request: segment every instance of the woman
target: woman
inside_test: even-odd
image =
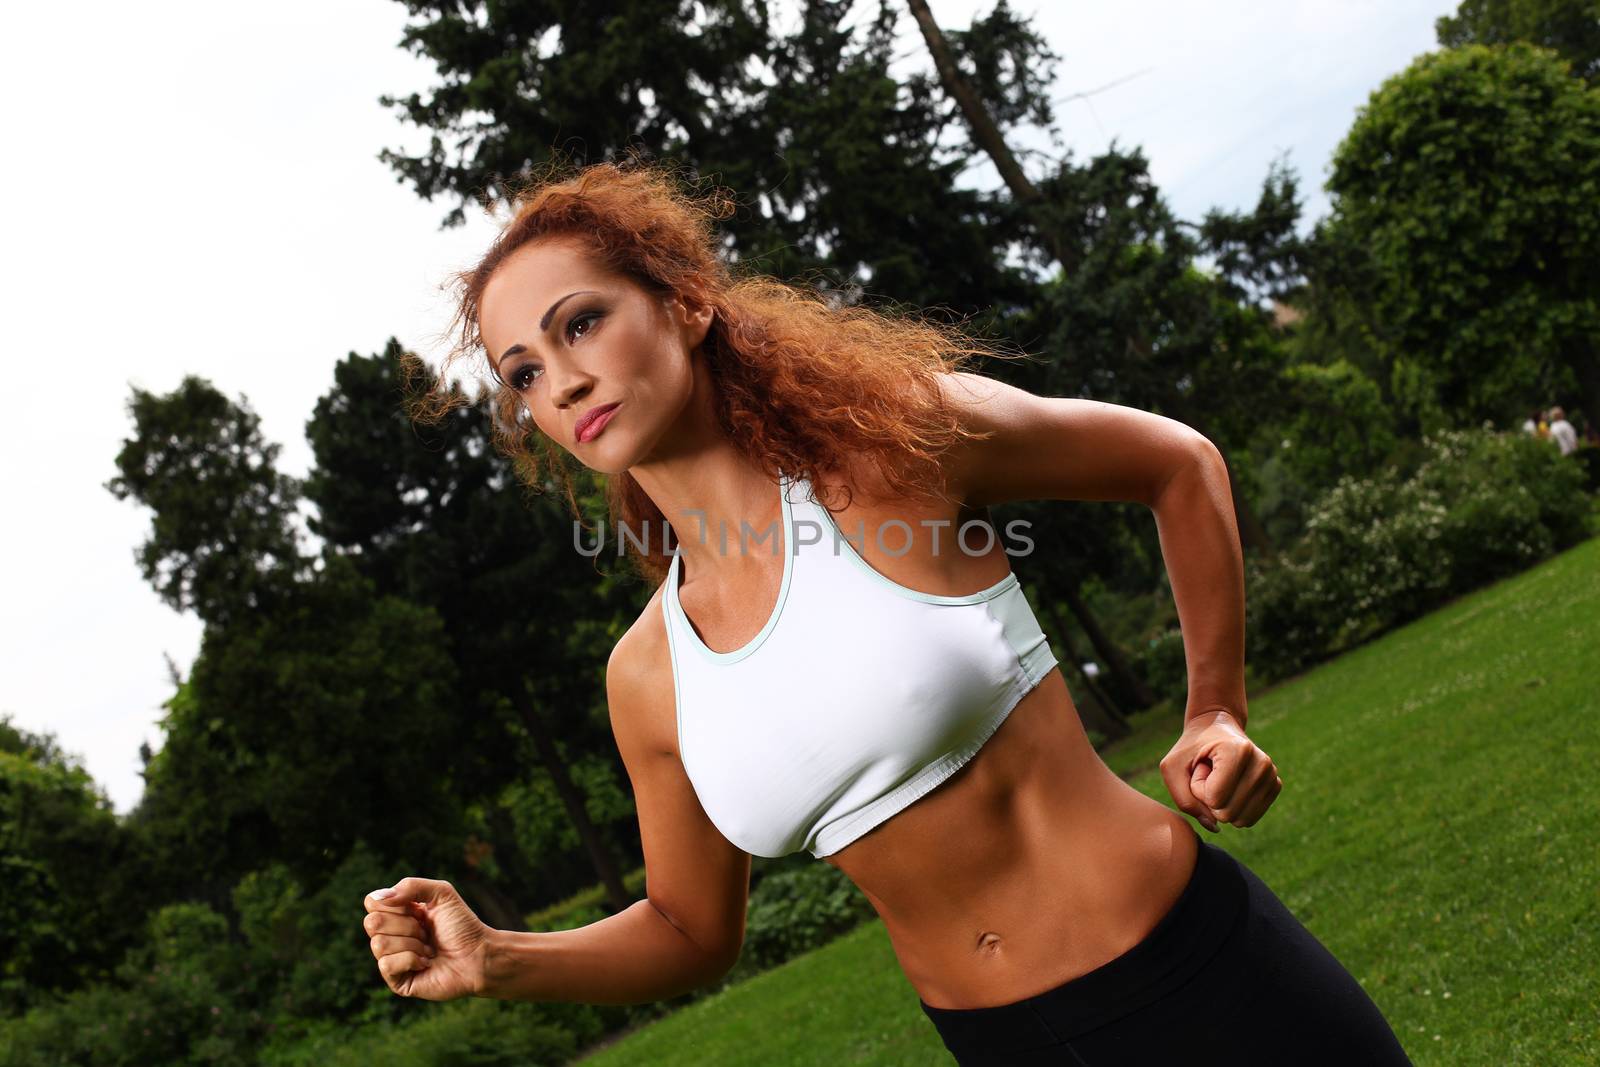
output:
[[[541,465],[528,441],[548,442],[608,478],[613,515],[647,545],[639,565],[661,584],[608,660],[607,691],[614,734],[633,786],[647,871],[647,900],[579,930],[528,933],[489,930],[447,882],[413,877],[365,900],[365,924],[382,977],[397,994],[439,1000],[466,995],[605,1003],[657,1001],[718,980],[739,957],[752,856],[808,850],[845,872],[877,908],[922,1007],[960,1063],[1120,1063],[1217,1054],[1237,1063],[1291,1062],[1338,1048],[1352,1063],[1407,1063],[1385,1021],[1354,980],[1250,871],[1198,835],[1180,814],[1127,786],[1097,758],[1001,544],[976,523],[991,505],[1028,498],[1144,501],[1154,510],[1184,635],[1190,688],[1183,732],[1160,766],[1177,807],[1206,827],[1254,825],[1283,788],[1272,761],[1246,734],[1242,569],[1225,466],[1210,442],[1178,422],[1116,405],[1035,396],[960,369],[982,346],[955,330],[827,303],[765,278],[735,279],[719,259],[714,224],[727,202],[692,198],[659,169],[604,164],[529,188],[483,262],[460,275],[459,354],[484,349],[497,379],[500,437],[531,481]],[[677,551],[648,536],[664,518]]]

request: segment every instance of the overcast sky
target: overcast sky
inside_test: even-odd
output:
[[[393,0],[125,4],[33,4],[11,16],[0,49],[8,164],[0,175],[5,225],[0,264],[4,335],[12,338],[13,403],[0,422],[0,479],[6,505],[0,536],[0,710],[26,729],[54,732],[125,814],[139,799],[140,742],[159,750],[161,704],[172,692],[166,657],[186,673],[198,648],[198,621],[169,611],[139,577],[133,556],[150,519],[103,489],[129,426],[125,406],[131,385],[167,392],[192,372],[254,406],[288,473],[304,474],[309,460],[303,425],[344,354],[377,352],[391,335],[424,354],[435,353],[449,313],[438,283],[482,249],[493,231],[484,219],[441,232],[446,203],[423,203],[375,157],[380,148],[423,143],[376,100],[430,85],[431,68],[397,48],[406,10]],[[1285,151],[1301,173],[1310,220],[1328,209],[1320,188],[1330,154],[1373,88],[1434,45],[1433,20],[1452,5],[1401,0],[1124,0],[1117,4],[1018,2],[1062,57],[1058,97],[1121,83],[1059,110],[1068,142],[1080,160],[1116,141],[1143,147],[1166,197],[1184,217],[1253,204],[1269,162]],[[979,3],[933,0],[932,11],[947,29],[966,25]],[[910,17],[902,21],[905,53],[921,46]],[[992,170],[974,169],[974,182],[993,182]]]

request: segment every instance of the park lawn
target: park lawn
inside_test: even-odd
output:
[[[1600,1064],[1600,836],[1594,831],[1600,791],[1600,541],[1595,538],[1523,574],[1476,592],[1253,700],[1248,731],[1279,765],[1286,789],[1260,825],[1207,835],[1253,868],[1366,987],[1417,1064]],[[683,1009],[585,1058],[587,1067],[640,1064],[887,1065],[951,1062],[897,965],[880,922],[873,921],[824,948]],[[1149,765],[1166,747],[1137,736],[1106,757],[1119,770]],[[1133,786],[1171,804],[1156,769],[1133,774]]]

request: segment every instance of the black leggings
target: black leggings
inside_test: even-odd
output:
[[[953,1010],[921,1005],[961,1067],[1012,1065],[1236,1065],[1299,1064],[1407,1065],[1411,1063],[1378,1008],[1343,966],[1290,912],[1254,872],[1220,848],[1200,839],[1197,865],[1178,901],[1141,942],[1101,967],[1036,996],[1003,1006]]]

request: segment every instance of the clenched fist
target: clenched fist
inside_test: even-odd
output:
[[[1178,808],[1217,833],[1219,820],[1243,828],[1256,823],[1276,798],[1284,785],[1270,757],[1245,735],[1237,720],[1224,710],[1198,715],[1187,721],[1182,735],[1160,764],[1163,779]]]
[[[478,994],[482,988],[485,951],[490,930],[467,905],[449,882],[408,876],[391,889],[368,895],[363,902],[368,913],[363,921],[380,974],[395,994],[440,1001]]]

